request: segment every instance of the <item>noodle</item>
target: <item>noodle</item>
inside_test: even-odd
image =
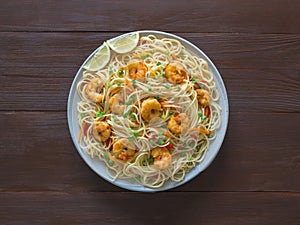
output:
[[[213,78],[213,74],[209,71],[207,62],[187,51],[181,43],[174,39],[164,38],[160,39],[153,35],[149,35],[140,38],[138,46],[130,52],[125,54],[113,54],[108,65],[102,69],[96,72],[85,70],[82,78],[76,87],[81,100],[77,105],[79,124],[81,128],[80,147],[92,157],[97,157],[107,165],[107,173],[114,179],[127,179],[151,188],[159,188],[168,180],[176,182],[182,181],[187,173],[203,160],[208,149],[210,142],[216,138],[216,131],[220,125],[220,107],[218,103],[219,95]],[[173,63],[183,66],[183,70],[182,77],[167,77],[167,66]],[[96,122],[104,122],[109,127],[102,130],[98,135],[110,135],[103,141],[99,141],[99,137],[95,136]],[[158,110],[149,110],[150,121],[142,114],[148,100],[153,104],[159,102]],[[166,162],[163,157],[156,157],[154,153],[155,148],[163,149],[170,154],[171,162]],[[136,77],[132,79],[130,65],[144,66],[140,75],[136,68]],[[122,152],[115,153],[116,146],[121,139],[126,141]],[[210,98],[209,103],[200,103],[203,96],[199,98],[199,94],[208,93]],[[99,81],[99,86],[92,86],[94,81]],[[174,125],[179,127],[173,127],[172,120],[180,122]],[[158,163],[164,163],[162,168],[157,167]]]

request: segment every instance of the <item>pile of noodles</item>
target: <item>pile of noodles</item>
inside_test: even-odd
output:
[[[187,172],[194,168],[196,164],[203,160],[211,142],[216,136],[216,131],[220,125],[220,108],[218,104],[219,95],[212,74],[208,68],[207,62],[187,51],[178,40],[165,38],[160,39],[150,35],[140,38],[137,48],[126,54],[113,54],[109,63],[106,67],[96,72],[84,70],[82,79],[76,87],[81,100],[78,104],[79,124],[81,128],[80,145],[91,157],[97,157],[106,164],[108,174],[114,179],[128,179],[132,182],[137,182],[147,187],[156,188],[160,187],[168,180],[178,182],[183,180]],[[143,101],[148,98],[161,99],[170,103],[170,108],[167,104],[163,109],[162,116],[146,123],[141,116],[141,106]],[[134,144],[136,153],[134,159],[126,162],[116,158],[111,152],[113,144],[124,137]],[[167,125],[173,113],[185,113],[190,121],[189,128],[200,128],[210,132],[206,133],[200,132],[196,129],[190,129],[186,132],[176,135],[169,131]],[[153,158],[151,158],[151,150],[156,147],[167,147],[172,157],[171,164],[165,169],[158,169],[153,166]],[[173,62],[179,63],[183,65],[187,73],[187,78],[180,84],[169,82],[165,75],[166,65]],[[100,78],[104,86],[101,90],[103,98],[100,103],[92,102],[86,95],[86,85],[95,77]],[[119,72],[132,62],[142,62],[147,66],[148,70],[143,81],[130,79],[127,72]],[[111,137],[106,142],[100,142],[92,135],[92,128],[95,121],[106,121],[111,129]],[[118,113],[112,113],[109,103],[110,98],[115,94],[122,92],[123,101],[122,112]],[[195,87],[208,91],[210,95],[209,105],[205,106],[198,103]]]

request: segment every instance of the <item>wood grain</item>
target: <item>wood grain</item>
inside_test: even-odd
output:
[[[300,127],[292,124],[300,124],[300,113],[269,114],[261,113],[232,113],[227,134],[220,152],[214,162],[206,171],[189,183],[174,190],[177,191],[299,191],[300,185],[298,177],[300,170],[300,155],[298,150]],[[62,112],[18,112],[12,113],[1,112],[0,121],[3,130],[0,134],[1,143],[0,150],[0,191],[88,191],[120,191],[120,189],[109,184],[95,174],[86,166],[74,147],[70,138],[66,120],[66,114]],[[273,128],[276,123],[276,129]]]
[[[123,31],[147,29],[162,30],[173,32],[233,32],[256,33],[300,33],[299,18],[299,13],[300,3],[296,0],[270,0],[266,2],[258,0],[246,1],[232,0],[224,1],[220,0],[212,1],[207,0],[201,1],[153,1],[141,0],[137,2],[133,0],[125,1],[86,1],[83,5],[81,1],[51,1],[49,0],[41,2],[37,0],[22,1],[12,0],[10,1],[2,1],[0,11],[0,31],[109,31]]]
[[[216,193],[167,193],[152,194],[132,193],[128,192],[122,193],[88,192],[72,193],[50,192],[46,194],[37,192],[35,193],[26,193],[22,192],[10,193],[0,193],[0,224],[21,224],[25,221],[33,225],[38,224],[107,224],[114,225],[121,224],[125,225],[180,224],[204,224],[237,225],[241,224],[248,225],[256,224],[265,225],[273,224],[274,225],[281,224],[297,225],[299,222],[300,193],[271,193],[266,195],[265,193],[234,193],[230,192]],[[178,212],[176,216],[168,214],[168,212]]]
[[[183,34],[182,36],[193,42],[207,53],[219,68],[228,89],[229,98],[234,102],[230,109],[234,111],[257,111],[258,107],[262,111],[299,112],[300,102],[299,62],[300,58],[299,50],[300,36],[296,35],[271,35],[217,34]],[[0,61],[5,66],[0,68],[0,83],[2,87],[0,93],[2,97],[0,101],[0,110],[65,110],[68,93],[72,80],[85,57],[103,41],[117,34],[75,33],[32,33],[20,34],[10,33],[0,33],[3,41],[0,47]],[[78,43],[86,43],[77,48]],[[250,103],[254,107],[248,107]]]
[[[192,42],[206,53],[216,65],[219,68],[239,68],[247,69],[251,68],[262,69],[283,69],[291,70],[300,69],[300,35],[286,34],[214,34],[192,33],[175,33]],[[4,68],[9,69],[18,67],[21,68],[35,67],[44,68],[51,68],[74,67],[78,68],[91,53],[105,41],[122,33],[95,33],[91,32],[77,33],[58,33],[54,32],[36,33],[28,33],[0,32],[0,62]]]
[[[0,161],[0,224],[10,225],[23,224],[131,224],[198,224],[253,225],[300,224],[300,155],[299,151],[300,115],[300,0],[254,0],[250,1],[228,0],[153,1],[115,0],[68,1],[48,0],[0,1]],[[75,149],[69,134],[66,111],[69,88],[78,69],[88,55],[104,41],[128,31],[147,29],[160,30],[176,34],[194,43],[209,56],[219,69],[227,88],[230,107],[229,127],[223,144],[215,160],[204,172],[183,186],[162,193],[150,194],[131,192],[117,187],[105,181],[88,168]]]

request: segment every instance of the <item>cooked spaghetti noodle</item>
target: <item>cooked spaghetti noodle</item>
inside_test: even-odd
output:
[[[85,70],[82,79],[76,87],[81,100],[78,104],[79,120],[81,131],[79,138],[80,146],[92,157],[97,157],[106,164],[108,174],[114,179],[128,179],[132,182],[136,182],[151,188],[161,187],[168,180],[179,182],[183,180],[186,173],[203,160],[211,142],[216,136],[216,132],[220,124],[220,108],[218,104],[219,95],[213,78],[213,74],[209,71],[207,62],[191,53],[177,40],[166,38],[160,39],[152,35],[140,38],[137,47],[127,54],[112,54],[109,64],[104,68],[96,72]]]

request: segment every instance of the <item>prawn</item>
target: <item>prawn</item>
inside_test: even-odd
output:
[[[110,108],[112,112],[118,115],[122,115],[124,111],[125,107],[124,102],[123,95],[119,93],[117,93],[111,97],[109,101]]]
[[[94,102],[98,103],[102,101],[103,98],[101,92],[103,85],[103,84],[100,78],[94,78],[90,80],[86,87],[85,91],[88,99],[89,99]]]
[[[190,123],[190,119],[188,117],[186,113],[181,113],[176,116],[172,115],[171,119],[169,121],[167,126],[170,131],[175,134],[180,134],[187,131],[189,127]]]
[[[123,138],[117,141],[113,144],[113,148],[112,152],[117,158],[122,160],[125,161],[131,160],[134,158],[135,152],[135,148],[134,144],[127,139],[125,138]]]
[[[111,129],[109,125],[105,122],[99,121],[95,121],[92,129],[92,133],[95,139],[100,142],[104,142],[110,137],[111,133]]]
[[[147,98],[149,99],[144,100],[142,104],[141,113],[142,117],[146,122],[150,122],[153,119],[157,117],[160,117],[161,115],[162,110],[161,105],[156,99],[152,98]]]
[[[171,163],[172,159],[171,155],[169,151],[166,147],[157,147],[151,150],[151,154],[154,159],[154,163],[153,164],[156,169],[164,169],[168,168]]]
[[[180,84],[187,78],[187,74],[185,69],[184,69],[183,65],[177,62],[173,62],[168,64],[165,70],[165,74],[168,80],[173,83]]]
[[[146,65],[142,62],[135,62],[137,63],[132,63],[127,66],[127,68],[129,72],[129,76],[132,80],[133,79],[140,81],[143,81],[145,78],[146,73],[148,69]]]
[[[197,97],[198,101],[200,105],[208,105],[210,101],[210,95],[208,91],[201,89],[196,89]]]

